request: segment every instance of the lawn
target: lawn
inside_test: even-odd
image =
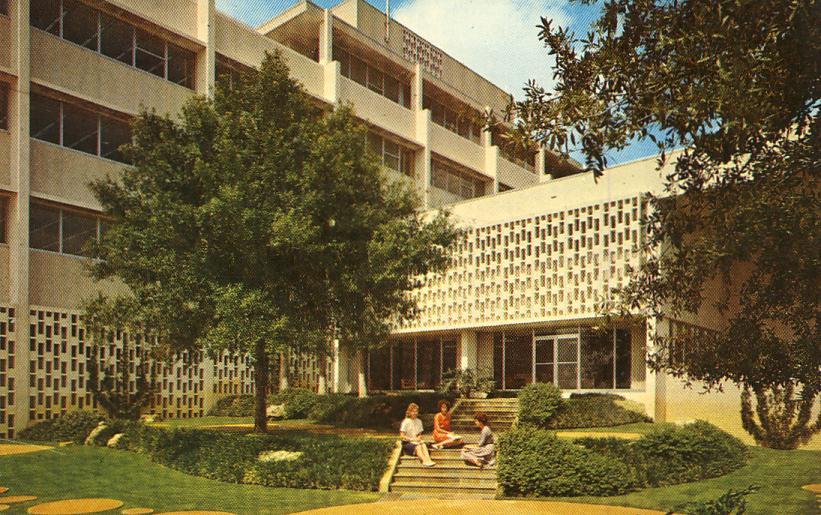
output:
[[[153,463],[147,457],[128,452],[73,445],[36,453],[12,456],[0,457],[0,486],[10,487],[9,495],[37,495],[38,501],[18,505],[6,513],[25,513],[25,509],[38,502],[83,497],[107,497],[123,500],[126,507],[150,507],[158,511],[202,509],[230,511],[236,513],[260,513],[273,514],[288,513],[333,505],[372,502],[379,498],[379,494],[362,492],[289,489],[225,483],[187,475]]]
[[[748,515],[768,515],[776,513],[783,515],[818,514],[815,497],[812,493],[801,489],[802,485],[821,481],[821,452],[804,450],[782,451],[751,447],[751,458],[747,465],[727,475],[712,479],[666,487],[645,489],[622,496],[600,497],[549,498],[544,500],[561,500],[665,510],[671,509],[689,501],[708,500],[714,499],[730,489],[740,490],[751,484],[758,484],[762,489],[748,497]]]

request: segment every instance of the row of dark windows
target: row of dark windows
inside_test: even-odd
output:
[[[384,167],[405,175],[409,177],[415,176],[413,151],[397,142],[374,132],[369,132],[367,139],[368,150],[373,153]]]
[[[464,171],[437,159],[433,159],[431,165],[431,185],[435,187],[449,192],[463,199],[468,199],[485,196],[488,181],[468,172]]]
[[[8,130],[8,121],[9,99],[8,84],[4,82],[0,82],[0,129],[4,130]]]
[[[131,130],[128,122],[43,95],[32,93],[30,109],[30,137],[101,157],[122,162],[127,161],[120,150],[121,146],[131,142]]]
[[[7,237],[7,233],[8,215],[7,216],[9,202],[7,198],[3,196],[0,196],[0,243],[8,243]]]
[[[49,205],[32,202],[30,206],[29,248],[80,256],[88,256],[91,242],[97,241],[106,229],[106,224],[99,216]]]
[[[76,0],[38,0],[30,3],[30,22],[32,26],[124,63],[143,70],[192,90],[194,86],[196,56],[194,52],[175,45],[160,37],[138,28],[129,23],[94,9]]]
[[[377,67],[345,49],[334,46],[333,51],[333,59],[340,62],[341,75],[354,81],[383,96],[409,109],[411,99],[410,84],[392,74]]]
[[[440,102],[428,95],[423,95],[423,108],[431,110],[431,120],[435,123],[477,144],[480,144],[481,138],[482,126],[478,121],[480,117],[479,113],[465,107],[459,110],[446,106],[444,102]]]

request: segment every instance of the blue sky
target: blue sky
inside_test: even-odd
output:
[[[599,6],[587,6],[566,0],[391,0],[391,12],[392,16],[454,57],[515,96],[520,96],[522,87],[530,78],[549,88],[553,84],[552,63],[537,36],[537,27],[541,16],[551,19],[558,25],[570,27],[579,34],[584,34],[591,21],[597,17]],[[252,26],[257,26],[295,4],[299,0],[215,0],[218,9]],[[608,156],[611,165],[655,154],[655,147],[649,143],[633,145],[621,152],[611,152]],[[332,7],[343,0],[312,0],[320,7]],[[385,0],[366,0],[381,10],[385,10]]]

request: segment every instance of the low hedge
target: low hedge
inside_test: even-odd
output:
[[[389,440],[339,437],[327,435],[264,435],[181,429],[170,430],[142,426],[129,428],[126,437],[131,450],[147,454],[153,461],[189,474],[232,483],[258,484],[266,486],[323,489],[377,490],[394,442]],[[260,460],[266,453],[272,454],[280,450],[271,461]],[[286,455],[278,459],[277,454]]]
[[[562,408],[563,402],[561,390],[553,384],[545,383],[533,383],[524,387],[520,392],[518,397],[519,411],[519,423],[532,424],[542,427]]]
[[[665,426],[647,434],[637,441],[629,441],[612,438],[584,438],[576,440],[576,443],[605,456],[625,463],[633,469],[639,485],[645,487],[663,486],[705,479],[723,475],[744,465],[747,457],[747,449],[741,441],[707,422],[699,421],[683,426]]]
[[[578,395],[564,400],[560,408],[541,426],[548,429],[564,429],[598,427],[607,427],[652,420],[641,413],[619,406],[616,402],[624,399],[616,395],[609,395],[597,394],[595,395]]]
[[[70,440],[81,444],[90,432],[105,418],[101,414],[88,411],[72,411],[63,416],[42,421],[20,431],[19,438],[23,440],[38,441],[65,441]]]
[[[507,496],[533,496],[618,495],[637,488],[664,486],[700,480],[719,476],[743,466],[747,457],[746,447],[737,439],[706,422],[700,421],[680,427],[672,426],[660,428],[635,441],[611,438],[581,438],[572,443],[557,439],[553,432],[529,426],[522,426],[501,436],[498,476],[500,485]]]
[[[553,432],[531,426],[523,425],[501,435],[499,441],[498,482],[505,496],[541,496],[620,495],[635,488],[635,480],[629,467],[623,463],[591,450],[577,446],[568,441],[558,439]]]
[[[208,415],[212,416],[227,417],[245,417],[254,415],[254,395],[231,395],[219,399],[209,411]]]

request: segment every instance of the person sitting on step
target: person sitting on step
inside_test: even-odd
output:
[[[451,405],[449,400],[443,399],[438,402],[439,411],[434,418],[434,423],[433,438],[436,443],[432,446],[434,449],[451,448],[463,445],[463,442],[460,436],[452,432],[451,416],[450,409]]]
[[[493,466],[495,463],[495,438],[489,426],[489,420],[487,415],[483,413],[476,413],[474,417],[474,421],[476,425],[481,431],[479,440],[477,445],[465,447],[461,452],[461,458],[467,463],[477,466],[481,469],[486,465]]]
[[[405,455],[413,456],[417,456],[425,467],[431,467],[435,465],[430,456],[427,446],[422,440],[420,436],[423,432],[423,428],[422,421],[418,418],[419,412],[419,406],[415,403],[410,403],[406,411],[406,417],[402,422],[400,428],[400,436],[402,444],[402,449]]]

